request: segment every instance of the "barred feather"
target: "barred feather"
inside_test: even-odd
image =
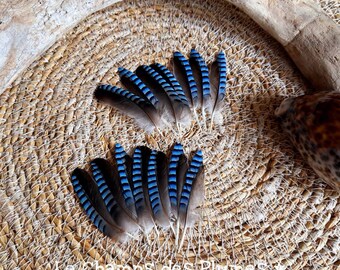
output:
[[[122,199],[122,194],[119,189],[115,186],[114,173],[114,168],[108,161],[103,159],[97,158],[90,162],[93,178],[97,184],[100,195],[113,219],[123,230],[131,233],[135,233],[139,227],[131,214],[130,210],[127,206],[125,202],[124,197]]]
[[[193,74],[189,61],[179,52],[175,52],[173,55],[174,68],[174,72],[177,79],[181,85],[189,102],[191,106],[197,107],[198,103],[198,91],[196,83]]]
[[[144,99],[149,101],[152,105],[157,106],[158,100],[154,95],[150,89],[144,84],[136,74],[124,68],[120,67],[118,69],[119,76],[121,81],[125,87],[137,95],[141,95]]]
[[[132,173],[132,186],[135,203],[137,213],[138,217],[138,222],[143,228],[144,232],[148,233],[154,225],[151,212],[150,205],[148,202],[147,176],[148,162],[151,150],[146,147],[137,147],[134,152],[133,156]]]
[[[136,124],[137,124],[148,132],[152,132],[155,127],[162,128],[162,122],[160,117],[157,112],[156,108],[150,103],[142,98],[128,91],[114,86],[108,85],[101,85],[97,87],[95,93],[95,97],[99,100],[104,102],[118,109],[122,112],[126,114],[135,119]]]
[[[150,66],[143,65],[138,68],[136,72],[154,91],[159,100],[164,104],[164,112],[171,115],[170,120],[174,120],[179,123],[187,124],[190,123],[190,107],[183,103],[181,99],[175,90],[163,77],[159,72]]]
[[[185,176],[185,180],[180,199],[179,204],[179,217],[178,221],[180,225],[184,228],[193,226],[195,222],[199,216],[197,212],[197,208],[203,203],[204,199],[204,183],[203,160],[203,156],[202,151],[198,150],[193,157]]]
[[[203,107],[204,108],[206,107],[208,102],[210,102],[211,98],[210,89],[209,70],[203,58],[202,57],[196,50],[192,49],[190,53],[189,61],[191,66],[198,90],[198,95],[199,105]]]
[[[76,168],[72,173],[71,180],[74,190],[78,197],[81,205],[85,211],[87,215],[97,228],[106,235],[116,241],[124,242],[129,237],[125,234],[124,230],[119,227],[112,218],[106,207],[104,202],[99,192],[98,187],[96,184],[86,171]]]
[[[168,167],[168,183],[169,195],[171,206],[171,213],[174,218],[177,219],[178,209],[178,203],[180,195],[180,191],[183,185],[184,176],[187,169],[186,160],[183,149],[183,145],[176,143],[173,148],[171,154]]]
[[[227,66],[225,54],[224,52],[220,52],[217,56],[217,57],[216,61],[212,64],[210,73],[210,77],[212,96],[212,101],[211,106],[207,108],[208,110],[212,115],[220,113],[220,110],[222,106],[222,102],[225,96],[225,94],[227,83]]]
[[[157,162],[157,151],[152,150],[149,158],[148,167],[147,179],[148,193],[150,203],[154,219],[157,224],[164,228],[168,228],[170,225],[169,217],[165,211],[162,204],[160,192],[160,182],[165,180],[160,178],[159,170]]]
[[[157,71],[173,88],[177,93],[182,103],[188,106],[189,106],[189,104],[184,92],[181,86],[173,74],[164,66],[158,63],[156,63],[151,65],[150,65],[153,69]]]
[[[126,163],[127,154],[124,150],[124,149],[121,145],[117,143],[115,146],[114,156],[115,158],[117,169],[117,177],[118,177],[121,190],[121,193],[124,199],[125,204],[127,208],[132,214],[133,217],[136,217],[136,213],[134,197],[132,191],[129,181]]]
[[[175,122],[175,113],[172,104],[172,99],[176,99],[178,97],[175,91],[169,87],[166,89],[164,89],[159,81],[163,78],[150,67],[145,65],[141,65],[136,69],[136,73],[153,91],[156,96],[160,101],[157,108],[158,112],[166,119],[171,122]]]

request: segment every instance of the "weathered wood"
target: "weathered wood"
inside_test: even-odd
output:
[[[281,43],[297,66],[303,74],[314,86],[318,90],[335,90],[340,91],[340,27],[324,13],[322,9],[316,5],[316,3],[310,0],[282,0],[278,1],[268,0],[258,0],[254,1],[244,0],[228,0],[248,15],[279,42]]]
[[[88,1],[66,0],[47,1],[27,0],[17,0],[15,1],[0,1],[0,46],[1,50],[0,57],[0,95],[4,89],[10,85],[17,76],[22,71],[43,52],[55,42],[65,32],[87,16],[92,13],[121,0],[92,0]]]

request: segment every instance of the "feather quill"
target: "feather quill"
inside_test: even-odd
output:
[[[152,211],[153,216],[155,223],[164,228],[165,229],[169,228],[170,224],[169,215],[166,208],[168,206],[163,204],[161,196],[167,191],[163,191],[164,183],[167,183],[166,176],[166,170],[162,167],[165,166],[158,161],[160,161],[158,152],[152,149],[149,159],[148,164],[147,179],[148,195],[150,204]]]
[[[141,95],[143,99],[144,99],[150,102],[153,106],[157,107],[158,100],[154,95],[150,89],[144,84],[136,74],[124,68],[120,67],[118,69],[119,76],[121,81],[124,86],[135,94],[137,95]]]
[[[118,109],[122,112],[135,119],[135,122],[142,128],[148,132],[152,132],[155,127],[160,128],[162,127],[162,122],[160,117],[155,107],[151,103],[140,97],[128,91],[114,86],[108,85],[101,85],[97,87],[95,93],[95,97],[99,100],[108,104]]]
[[[189,102],[190,106],[197,107],[198,103],[198,91],[196,83],[193,74],[190,64],[187,58],[186,58],[179,52],[175,52],[173,55],[173,61],[174,73],[177,79],[181,85],[187,98]]]
[[[211,114],[213,119],[214,115],[216,115],[217,122],[220,122],[222,117],[221,113],[222,103],[225,96],[226,89],[227,83],[227,66],[225,53],[223,52],[218,53],[216,61],[211,65],[210,76],[212,100],[211,104],[207,108]]]
[[[210,89],[209,70],[207,65],[202,57],[196,50],[192,49],[190,53],[189,61],[191,66],[196,83],[198,91],[198,101],[200,107],[201,105],[203,109],[204,108],[208,105],[206,104],[211,101]]]
[[[111,215],[114,221],[125,231],[132,233],[136,233],[139,228],[138,224],[137,224],[126,205],[124,198],[121,193],[119,189],[115,183],[114,170],[113,166],[105,159],[97,158],[90,162],[92,174],[94,179],[98,186],[99,192],[105,204],[107,209]]]
[[[139,67],[136,71],[137,74],[143,78],[146,83],[154,90],[155,94],[158,98],[164,105],[164,110],[167,114],[171,114],[169,120],[173,121],[174,119],[177,123],[181,123],[187,125],[190,121],[190,109],[188,105],[182,102],[181,98],[176,91],[163,77],[157,70],[150,66],[143,65]]]
[[[116,241],[124,242],[128,239],[128,235],[124,231],[124,230],[117,225],[111,216],[99,192],[98,186],[86,171],[77,168],[73,171],[71,176],[71,180],[74,190],[78,197],[81,205],[90,219],[101,232],[105,235],[111,238]]]
[[[198,207],[203,204],[204,200],[204,179],[203,156],[202,151],[198,150],[193,157],[185,176],[185,181],[182,189],[181,196],[179,202],[177,226],[179,226],[183,228],[182,240],[179,246],[180,248],[183,243],[186,229],[192,227],[196,221],[199,217]]]

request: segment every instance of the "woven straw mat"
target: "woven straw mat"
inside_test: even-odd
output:
[[[91,15],[70,31],[39,58],[1,95],[0,206],[0,269],[81,269],[87,262],[87,269],[96,264],[107,267],[127,265],[141,267],[147,263],[150,269],[161,269],[161,265],[192,263],[188,269],[196,269],[213,263],[236,269],[292,269],[336,269],[339,257],[339,196],[319,179],[294,150],[273,116],[275,108],[285,97],[301,95],[308,90],[302,77],[280,45],[265,33],[251,20],[241,12],[224,1],[180,1],[145,0],[136,2],[125,1]],[[174,236],[171,232],[153,231],[147,239],[141,235],[137,239],[125,244],[115,243],[99,232],[83,212],[75,195],[70,180],[70,172],[77,167],[88,168],[88,162],[95,157],[109,158],[115,143],[120,142],[129,153],[139,144],[166,152],[175,141],[182,142],[187,154],[198,149],[203,149],[206,169],[206,196],[201,221],[187,233],[182,250],[176,250]],[[93,97],[93,91],[99,83],[119,84],[117,69],[120,65],[132,70],[143,64],[149,64],[156,61],[166,65],[176,49],[187,54],[194,46],[208,62],[213,62],[216,52],[225,50],[228,60],[228,86],[223,111],[223,125],[210,127],[210,121],[200,118],[187,129],[168,129],[148,135],[137,127],[130,118],[107,106],[99,103]],[[339,20],[339,5],[329,1],[322,3],[335,20]]]

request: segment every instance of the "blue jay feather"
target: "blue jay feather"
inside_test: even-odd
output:
[[[150,66],[144,66],[139,67],[136,71],[138,75],[142,77],[147,84],[152,88],[161,102],[166,105],[167,109],[164,111],[169,114],[171,113],[174,120],[178,123],[186,124],[190,123],[191,118],[190,115],[190,108],[186,104],[182,103],[182,101],[176,90],[170,85],[158,71]]]
[[[211,65],[210,76],[211,87],[212,95],[212,101],[211,105],[208,109],[211,114],[213,114],[217,111],[218,113],[221,108],[222,102],[225,96],[226,89],[227,83],[227,64],[225,54],[224,52],[219,52],[221,53],[218,53],[216,61]]]
[[[187,227],[191,227],[199,216],[197,212],[197,208],[203,203],[204,199],[204,189],[203,156],[202,151],[198,150],[195,154],[192,159],[188,169],[185,175],[185,181],[182,190],[178,209],[179,213],[178,222],[183,228]]]
[[[180,227],[185,228],[193,226],[199,216],[198,207],[202,204],[204,197],[203,157],[201,151],[196,152],[189,165],[181,144],[176,143],[172,149],[169,160],[165,153],[142,146],[135,149],[132,158],[128,156],[120,144],[116,144],[113,157],[116,167],[107,160],[98,157],[90,162],[92,177],[85,171],[81,169],[74,170],[71,176],[71,182],[83,208],[96,227],[106,235],[116,240],[121,241],[133,237],[141,228],[146,235],[157,225],[164,229],[173,228],[172,222],[176,222],[178,231]]]
[[[116,144],[115,147],[114,155],[116,163],[117,171],[117,175],[119,182],[121,190],[121,193],[124,199],[125,204],[126,206],[131,212],[133,216],[136,216],[135,203],[134,198],[128,177],[128,173],[126,165],[126,159],[128,156],[124,150],[124,149],[120,144]]]
[[[182,103],[188,106],[189,106],[189,104],[184,92],[181,86],[173,74],[164,66],[158,63],[154,63],[156,64],[149,65],[160,74],[161,74],[164,79],[170,84],[177,93]]]
[[[198,91],[196,83],[193,74],[190,64],[187,58],[186,58],[179,52],[175,52],[173,55],[173,60],[174,72],[177,80],[178,80],[182,87],[185,93],[190,105],[196,107],[198,103]]]
[[[152,105],[156,106],[158,102],[158,100],[154,95],[150,89],[144,84],[136,74],[124,68],[120,67],[118,69],[119,76],[122,83],[126,88],[133,92],[137,95],[141,95],[144,99],[149,101]]]
[[[148,163],[147,176],[147,180],[148,194],[151,207],[153,216],[155,223],[159,225],[164,228],[168,228],[170,225],[169,217],[164,208],[162,203],[160,189],[161,191],[161,182],[167,179],[159,179],[164,176],[160,172],[162,164],[158,163],[157,165],[157,160],[158,152],[152,149],[149,159]]]
[[[214,62],[208,66],[202,56],[195,49],[191,49],[189,60],[181,52],[174,52],[171,64],[173,73],[163,65],[156,63],[149,65],[141,65],[133,72],[119,66],[118,71],[121,82],[128,90],[109,85],[102,85],[98,86],[95,92],[95,97],[99,100],[107,103],[133,118],[140,127],[150,133],[156,128],[159,131],[163,128],[175,123],[178,127],[191,125],[194,113],[196,121],[199,121],[197,110],[191,111],[191,108],[197,109],[202,108],[203,122],[206,119],[205,112],[211,114],[211,123],[221,124],[223,119],[222,111],[224,98],[226,93],[227,81],[227,60],[224,52],[219,52]]]
[[[135,121],[140,127],[144,129],[148,132],[152,132],[155,127],[162,128],[162,122],[160,117],[156,109],[152,104],[140,97],[128,91],[114,86],[108,85],[101,85],[97,87],[95,93],[95,97],[99,100],[108,104],[114,107],[135,119]]]
[[[171,207],[171,213],[174,218],[177,218],[178,210],[178,204],[180,193],[179,193],[182,189],[185,173],[187,169],[187,160],[184,154],[183,148],[181,144],[176,143],[172,149],[169,161],[168,170],[168,182],[169,196]]]
[[[198,90],[198,94],[199,102],[201,106],[205,107],[206,103],[211,99],[210,90],[209,70],[207,65],[202,57],[196,50],[192,49],[190,53],[189,61],[193,72]]]
[[[106,207],[104,202],[99,192],[98,187],[96,184],[86,171],[76,168],[72,173],[71,180],[74,190],[78,197],[81,205],[85,211],[87,215],[94,224],[103,234],[108,236],[116,241],[124,241],[128,238],[123,229],[119,227],[112,218]]]
[[[156,71],[149,66],[143,65],[136,68],[136,73],[143,81],[153,92],[160,102],[159,103],[157,108],[159,113],[169,122],[175,122],[176,120],[175,109],[174,111],[173,103],[180,101],[180,100],[175,90],[168,84],[166,82]]]
[[[151,151],[148,147],[137,147],[133,153],[132,174],[132,184],[133,192],[138,219],[138,223],[143,227],[143,229],[146,233],[150,231],[154,225],[151,212],[150,205],[148,201],[147,176],[148,161]]]
[[[136,222],[134,214],[126,203],[125,197],[123,192],[118,188],[117,181],[115,178],[114,168],[111,163],[104,159],[98,158],[90,162],[93,178],[97,184],[99,192],[105,204],[107,209],[110,213],[114,221],[122,228],[126,231],[133,233],[137,231],[139,227]],[[134,207],[134,203],[132,206]]]

